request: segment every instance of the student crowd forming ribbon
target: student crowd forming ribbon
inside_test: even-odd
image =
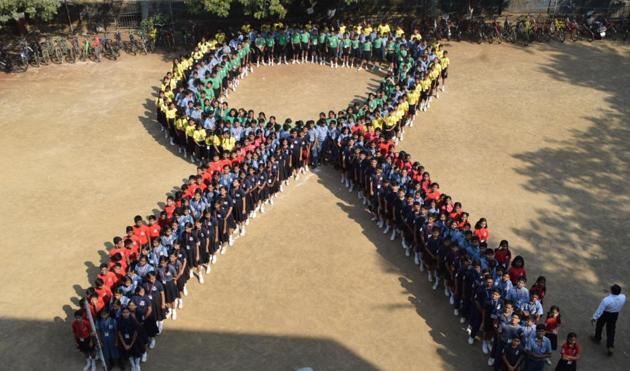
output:
[[[546,315],[543,308],[546,291],[545,277],[538,277],[529,290],[524,257],[513,256],[506,239],[495,248],[489,245],[489,228],[484,217],[472,225],[461,204],[444,192],[425,168],[408,154],[394,149],[421,110],[425,112],[446,88],[449,64],[448,52],[437,43],[427,43],[416,29],[409,33],[385,23],[373,26],[366,22],[355,26],[322,27],[312,24],[288,26],[279,23],[256,31],[247,25],[230,37],[218,32],[213,39],[203,39],[191,54],[174,60],[172,70],[165,75],[156,102],[157,120],[165,137],[185,156],[201,166],[167,201],[159,215],[136,216],[124,235],[114,237],[109,256],[82,301],[95,320],[106,363],[129,362],[133,371],[139,370],[164,327],[164,320],[175,320],[182,309],[191,278],[202,284],[219,257],[246,231],[246,226],[266,209],[291,180],[326,163],[340,171],[340,179],[350,192],[355,192],[376,224],[392,240],[400,240],[401,252],[413,259],[420,272],[425,272],[434,290],[441,289],[461,324],[467,324],[468,344],[480,341],[482,351],[488,355],[488,365],[498,370],[543,370],[557,346],[561,315],[558,306],[550,306]],[[317,119],[304,121],[287,119],[282,122],[263,112],[230,107],[226,98],[258,64],[316,63],[334,68],[370,69],[383,76],[379,86],[364,102],[350,104],[345,110],[322,112]],[[95,368],[95,340],[85,310],[76,311],[72,329],[79,348],[86,356],[86,370]],[[563,346],[557,370],[574,370],[581,351],[572,332]]]

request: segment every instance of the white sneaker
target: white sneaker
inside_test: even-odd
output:
[[[454,316],[459,316],[459,313],[458,309],[454,309],[454,313],[453,311]]]
[[[433,278],[430,271],[428,271],[427,278],[428,282],[433,282]]]
[[[495,362],[495,358],[490,357],[488,360],[487,365],[490,367],[494,366]]]
[[[405,256],[409,257],[410,256],[410,252],[409,249],[405,249]]]
[[[452,305],[454,305],[454,297],[452,294],[449,299],[449,303]]]
[[[176,320],[177,318],[177,309],[173,309],[172,318],[172,320]]]
[[[436,280],[432,287],[433,290],[436,290],[438,286],[439,282],[440,281]]]
[[[482,351],[484,354],[488,354],[489,352],[487,345],[487,343],[484,339],[482,342]]]
[[[474,338],[470,337],[468,339],[468,344],[470,345],[474,344]]]
[[[551,359],[547,358],[546,360],[545,358],[545,361],[548,365],[552,365]]]
[[[221,247],[220,254],[223,255],[225,254],[226,249],[225,247]]]
[[[188,296],[188,290],[186,284],[183,289],[184,296]]]
[[[156,345],[156,341],[155,338],[152,338],[149,343],[149,349],[154,349]]]
[[[87,360],[86,358],[86,363],[83,369],[83,371],[89,371],[91,369],[91,365],[92,361],[89,357]]]
[[[246,232],[244,225],[243,227],[241,227],[239,234],[240,236],[244,236]]]
[[[211,272],[211,264],[208,264],[206,267],[206,274],[212,273]]]
[[[183,300],[182,298],[178,298],[178,301],[176,307],[178,307],[173,309],[183,309]],[[171,317],[172,315],[174,313],[171,313]]]
[[[444,294],[447,298],[449,296],[449,292],[448,287],[445,286],[444,290]]]
[[[189,272],[189,278],[193,278],[194,277],[194,273],[191,269]]]
[[[420,263],[417,252],[414,256],[414,261],[415,265],[419,265]]]
[[[421,262],[420,261],[419,268],[420,272],[424,272],[425,268],[424,270],[424,264]]]
[[[214,255],[212,255],[212,264],[216,264],[217,258],[216,254]]]
[[[466,319],[463,317],[460,318],[460,323],[463,324],[466,322]]]
[[[201,270],[198,274],[198,279],[200,284],[204,284],[204,280],[203,273],[201,273]]]
[[[147,352],[144,352],[141,358],[141,362],[145,363],[147,360],[148,356]]]
[[[391,226],[387,225],[383,233],[383,234],[387,234],[389,232],[390,228],[390,227]]]
[[[228,246],[229,244],[229,246],[233,246],[234,244],[234,238],[231,236],[229,236]]]
[[[394,229],[391,234],[390,239],[392,241],[394,241],[396,238],[396,230]]]
[[[383,222],[384,221],[380,220],[379,221],[377,224],[377,225],[379,228],[383,228]]]

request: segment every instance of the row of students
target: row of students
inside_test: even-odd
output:
[[[141,216],[135,218],[133,226],[127,227],[125,237],[115,237],[109,261],[101,266],[101,271],[85,298],[93,318],[99,318],[97,326],[108,363],[128,359],[134,371],[139,369],[141,361],[147,359],[148,349],[155,347],[156,337],[162,331],[164,319],[177,319],[177,310],[183,308],[183,298],[188,294],[187,281],[194,276],[201,283],[221,253],[234,243],[234,239],[245,233],[245,226],[251,218],[255,218],[291,178],[308,169],[308,165],[317,160],[318,151],[323,158],[337,158],[343,138],[371,127],[373,122],[389,128],[390,138],[396,135],[408,120],[406,114],[409,104],[419,94],[415,86],[402,83],[392,76],[382,82],[379,92],[371,95],[365,107],[349,107],[345,112],[322,114],[317,124],[286,121],[282,127],[267,123],[251,142],[245,136],[233,141],[233,148],[222,144],[212,155],[213,160],[181,187],[181,192],[168,200],[160,217],[150,216],[146,224]],[[191,94],[179,90],[195,65],[190,58],[182,58],[176,62],[163,84],[161,97],[165,97],[160,108],[176,103],[183,107],[186,99],[191,100]],[[87,313],[79,310],[73,328],[78,347],[87,354],[86,369],[95,368],[94,340],[88,333]],[[232,57],[232,48],[208,48],[206,54],[228,62]],[[160,123],[164,124],[165,119],[180,119],[181,109],[177,109],[174,116],[158,116]],[[229,74],[219,89],[225,89],[238,74]],[[364,130],[367,136],[382,136],[379,129]],[[195,72],[205,68],[206,64],[196,64]],[[173,90],[178,91],[178,97],[167,98]],[[188,143],[179,142],[186,151]],[[230,120],[224,120],[229,127]]]
[[[155,345],[155,336],[162,330],[164,318],[175,319],[187,292],[187,280],[195,276],[203,284],[203,274],[209,273],[219,254],[234,243],[234,239],[245,233],[245,225],[259,213],[264,212],[264,203],[270,203],[290,178],[306,170],[313,159],[313,148],[319,149],[324,157],[342,169],[342,180],[351,188],[359,189],[361,197],[374,213],[375,220],[395,237],[401,236],[406,252],[412,250],[420,268],[429,270],[429,277],[439,282],[440,278],[449,281],[435,269],[441,265],[426,246],[441,248],[441,244],[427,242],[423,233],[429,229],[432,211],[433,221],[451,218],[452,241],[463,240],[467,245],[462,251],[479,253],[481,266],[481,249],[474,242],[488,237],[481,222],[474,240],[467,231],[467,215],[440,193],[439,187],[418,164],[412,166],[407,154],[394,153],[392,139],[402,137],[402,128],[412,121],[421,103],[422,85],[409,80],[420,80],[422,70],[413,75],[391,76],[382,83],[379,90],[385,92],[384,115],[378,116],[380,106],[376,104],[361,115],[350,108],[338,116],[320,118],[315,128],[299,121],[294,124],[288,121],[287,137],[273,125],[267,128],[259,142],[249,143],[243,140],[234,144],[231,152],[222,147],[223,157],[213,152],[213,160],[186,183],[180,193],[167,200],[167,205],[158,218],[151,218],[146,225],[141,217],[135,219],[135,226],[128,227],[126,239],[116,239],[109,263],[88,293],[87,298],[93,315],[100,315],[105,309],[122,324],[121,318],[132,319],[122,328],[128,328],[125,333],[118,331],[118,350],[128,357],[134,369],[138,369],[147,349]],[[400,192],[374,197],[379,194],[377,179],[387,172],[393,190],[416,191],[411,199],[414,213],[426,216],[422,230],[402,230],[403,216],[396,207],[403,205]],[[450,285],[451,298],[457,298],[465,315],[471,306],[468,295]],[[177,88],[185,76],[190,75],[190,66],[181,72],[173,87]],[[437,87],[440,75],[432,74],[431,91]],[[483,253],[485,263],[490,265],[491,259],[486,249]],[[118,280],[106,279],[111,273],[117,276]],[[139,311],[137,301],[148,309]],[[81,315],[78,323],[86,323]],[[465,267],[468,255],[463,254]],[[449,214],[439,212],[444,208]]]
[[[248,55],[240,53],[247,48],[247,40],[234,43],[230,42],[236,49],[220,45],[214,50],[210,50],[211,57],[198,59],[196,63],[190,58],[182,58],[174,63],[173,71],[168,73],[164,78],[162,88],[156,101],[158,118],[166,137],[170,139],[172,145],[179,145],[179,150],[194,161],[205,161],[224,150],[231,151],[237,143],[246,140],[245,147],[249,146],[274,132],[280,135],[294,126],[293,122],[289,120],[280,125],[272,115],[268,120],[264,114],[255,117],[254,112],[231,108],[220,98],[227,97],[229,86],[238,87],[238,80],[251,71]],[[402,63],[400,71],[395,71],[389,79],[384,80],[382,89],[371,95],[369,100],[363,105],[355,104],[351,112],[353,120],[362,120],[361,124],[376,131],[380,130],[386,136],[390,136],[394,127],[392,117],[388,117],[389,111],[394,108],[385,104],[386,95],[395,95],[398,99],[403,95],[413,103],[419,102],[418,108],[413,104],[414,115],[416,109],[425,110],[429,109],[433,97],[439,97],[439,91],[445,89],[449,61],[446,52],[437,45],[431,49],[430,54],[424,54],[408,63]],[[221,67],[223,71],[232,67],[235,72],[219,74]],[[185,76],[181,68],[183,64],[189,71]],[[212,85],[212,90],[204,89],[204,85]],[[206,80],[198,77],[205,74]],[[327,120],[332,118],[329,112]]]

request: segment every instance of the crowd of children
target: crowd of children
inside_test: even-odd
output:
[[[543,370],[557,344],[561,317],[559,308],[552,305],[544,315],[545,279],[540,276],[528,290],[524,258],[513,257],[507,241],[502,241],[496,249],[489,246],[488,222],[482,218],[472,226],[461,205],[445,193],[420,163],[412,161],[409,154],[394,151],[406,128],[412,126],[418,111],[427,110],[445,87],[449,63],[446,51],[438,44],[427,45],[416,30],[409,38],[402,30],[382,23],[375,27],[365,23],[351,28],[285,27],[280,24],[261,32],[247,30],[229,39],[218,33],[213,40],[202,40],[191,55],[176,59],[163,81],[157,101],[157,117],[166,138],[200,166],[179,191],[168,197],[163,211],[146,219],[138,215],[122,236],[114,237],[109,257],[83,300],[95,321],[105,360],[110,364],[129,361],[133,371],[139,370],[163,329],[165,319],[176,320],[188,293],[188,281],[195,278],[201,285],[220,255],[246,232],[246,226],[269,206],[289,181],[325,162],[341,171],[341,182],[363,202],[378,226],[393,240],[400,239],[404,253],[412,258],[436,290],[441,286],[459,321],[468,325],[468,344],[474,344],[480,338],[482,351],[490,356],[488,364],[498,370]],[[317,120],[277,122],[274,116],[230,107],[224,99],[257,64],[286,62],[290,59],[294,63],[310,62],[363,68],[370,64],[386,72],[378,89],[363,103],[350,104],[344,111],[321,113]],[[78,310],[72,326],[79,349],[87,355],[86,369],[95,369],[95,343],[86,311]],[[557,370],[574,370],[581,351],[572,332],[563,346]],[[356,39],[362,53],[353,53]]]

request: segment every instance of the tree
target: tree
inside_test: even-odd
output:
[[[38,19],[44,21],[50,21],[57,13],[58,8],[61,4],[61,0],[0,0],[0,25],[1,25],[11,20],[18,20],[23,13],[31,19]]]
[[[258,19],[262,19],[272,17],[285,18],[287,11],[285,6],[291,3],[293,0],[237,0],[242,6],[245,14],[250,15]],[[226,17],[230,14],[230,10],[232,6],[232,0],[185,0],[187,6],[192,13],[196,13],[207,12],[222,17]]]

